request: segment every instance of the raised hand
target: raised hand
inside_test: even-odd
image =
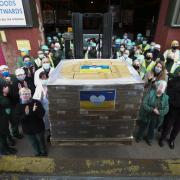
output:
[[[37,106],[35,102],[34,104],[33,108],[33,112],[37,110]]]
[[[29,115],[29,107],[30,106],[26,105],[25,110],[25,114],[28,115]]]

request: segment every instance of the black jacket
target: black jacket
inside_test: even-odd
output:
[[[7,135],[9,131],[8,132],[9,126],[9,122],[12,117],[12,107],[11,102],[8,96],[6,96],[0,95],[0,135]],[[8,114],[6,111],[7,109],[9,112]]]
[[[12,98],[11,98],[15,105],[17,105],[20,101],[19,92],[19,88],[18,86],[20,83],[21,87],[25,87],[24,85],[26,82],[28,87],[31,91],[32,97],[35,91],[35,87],[34,82],[30,81],[27,79],[23,80],[25,81],[19,81],[17,78],[16,80],[13,84],[11,88],[12,88]]]
[[[169,102],[171,107],[178,108],[180,111],[180,76],[176,76],[178,77],[175,77],[171,80],[168,82],[167,94],[169,95]]]
[[[31,90],[31,94],[33,95],[35,91],[34,79],[35,67],[33,66],[29,68],[23,67],[24,70],[26,75],[25,81],[27,82],[29,90],[30,88]]]
[[[18,104],[15,111],[16,113],[16,117],[20,119],[22,124],[22,129],[24,133],[25,134],[32,135],[37,134],[45,130],[44,121],[43,122],[43,117],[45,113],[45,111],[40,102],[36,100],[32,100],[30,103],[26,104]],[[25,113],[25,107],[28,106],[29,106],[29,113],[27,116]],[[37,109],[35,109],[37,110],[33,112],[33,107],[36,102]]]

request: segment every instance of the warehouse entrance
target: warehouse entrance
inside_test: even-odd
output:
[[[87,13],[102,13],[111,12],[113,15],[113,34],[116,35],[122,34],[127,31],[130,34],[134,35],[140,32],[145,36],[153,38],[155,33],[157,21],[158,19],[161,0],[153,0],[149,1],[145,0],[103,0],[105,1],[97,0],[88,0],[84,1],[80,0],[41,0],[41,4],[43,17],[44,28],[46,34],[58,32],[66,32],[68,27],[72,27],[72,12]],[[90,33],[93,33],[93,30],[97,28],[99,24],[99,20],[89,19],[84,24],[84,29],[88,29]]]

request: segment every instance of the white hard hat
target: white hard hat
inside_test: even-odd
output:
[[[157,44],[155,42],[151,42],[150,44],[151,46],[155,46]]]
[[[155,47],[155,48],[160,49],[161,47],[161,45],[160,44],[156,44]]]
[[[9,69],[7,65],[1,65],[0,67],[0,71],[3,71],[5,69]]]
[[[21,75],[25,74],[25,71],[21,68],[19,68],[15,70],[15,75],[18,76],[16,75]]]

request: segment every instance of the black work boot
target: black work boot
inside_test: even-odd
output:
[[[16,144],[16,142],[12,136],[8,136],[8,138],[7,138],[9,146],[15,146]]]
[[[17,152],[17,150],[15,148],[9,147],[7,151],[12,154],[16,154]]]
[[[160,138],[158,142],[159,146],[162,147],[164,146],[164,143],[162,138]]]
[[[23,135],[19,133],[20,134],[15,134],[14,137],[18,139],[22,139],[23,137]]]
[[[175,144],[173,140],[168,140],[168,144],[170,149],[174,149],[175,148]]]

